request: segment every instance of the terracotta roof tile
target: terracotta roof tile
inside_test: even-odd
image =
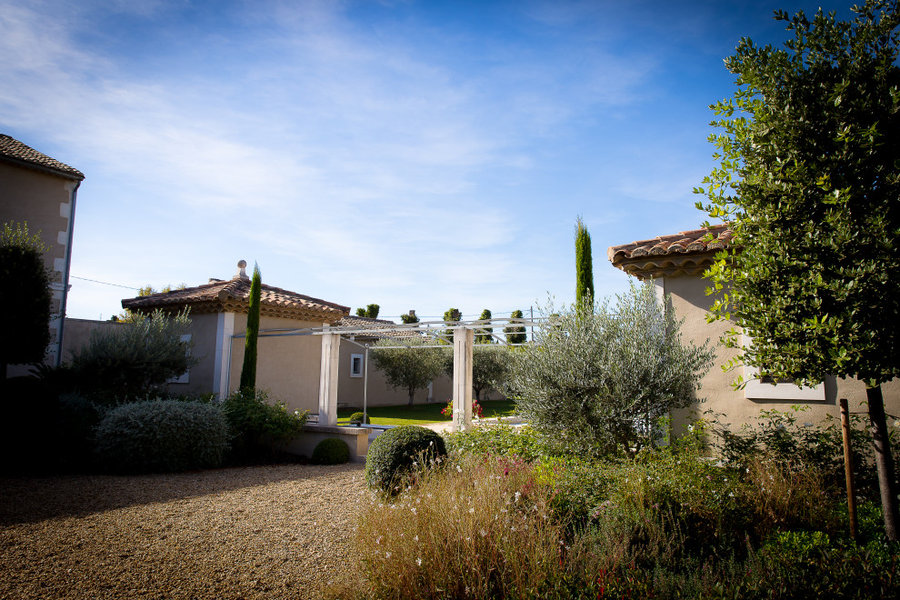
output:
[[[176,311],[189,306],[192,313],[225,312],[237,312],[246,313],[249,305],[250,279],[237,276],[230,280],[212,280],[208,284],[122,300],[123,308],[138,311],[151,311],[157,309]],[[324,322],[332,324],[349,314],[349,307],[263,284],[261,290],[260,315],[293,318]]]
[[[411,329],[396,331],[382,331],[380,330],[403,327],[392,321],[355,316],[346,316],[334,325],[337,327],[354,330],[368,330],[371,331],[371,337],[386,338],[403,338],[418,335],[418,332]],[[368,335],[368,331],[366,334],[355,334],[361,337]]]
[[[682,232],[610,247],[607,253],[612,265],[640,278],[655,277],[663,275],[690,274],[702,271],[710,264],[716,251],[728,247],[733,234],[725,223],[711,227]]]
[[[49,170],[69,178],[80,180],[84,180],[84,174],[78,170],[46,155],[5,134],[0,134],[0,159],[4,158],[12,162],[23,163],[28,166]]]

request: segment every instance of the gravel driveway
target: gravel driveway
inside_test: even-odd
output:
[[[94,476],[0,479],[0,599],[181,598],[316,598],[344,567],[357,511],[367,495],[361,464],[333,466],[286,465],[223,469],[182,474],[125,477]]]

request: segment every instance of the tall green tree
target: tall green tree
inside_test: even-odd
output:
[[[26,223],[11,223],[4,223],[0,232],[0,313],[6,316],[0,343],[0,386],[4,385],[8,365],[42,362],[50,339],[49,324],[51,300],[50,277],[43,261],[43,255],[47,250],[38,233],[31,233]]]
[[[376,319],[378,316],[380,309],[380,305],[372,303],[374,304],[368,304],[366,308],[358,308],[356,311],[356,315],[360,317]]]
[[[592,261],[591,238],[582,218],[579,216],[576,223],[575,240],[576,264],[576,301],[590,304],[594,296],[594,287],[592,267]]]
[[[476,330],[474,340],[476,344],[489,344],[494,342],[493,335],[493,327],[486,325]],[[488,309],[484,309],[480,315],[479,320],[489,322],[492,318],[492,312]]]
[[[725,65],[737,78],[734,96],[712,106],[720,133],[711,136],[720,164],[696,191],[709,197],[697,205],[713,218],[731,222],[734,251],[721,255],[707,274],[719,296],[711,310],[713,317],[729,319],[752,337],[752,344],[740,349],[739,360],[759,368],[760,374],[814,385],[830,374],[865,381],[888,538],[898,539],[897,497],[880,384],[900,375],[900,270],[897,266],[900,232],[900,74],[897,64],[900,16],[896,0],[868,0],[848,22],[820,11],[810,20],[802,11],[793,16],[778,10],[775,16],[793,35],[782,48],[760,47],[744,37]],[[726,340],[730,346],[741,347],[737,328]]]
[[[372,349],[371,356],[375,365],[384,375],[389,385],[396,389],[403,389],[408,392],[409,406],[413,405],[415,392],[425,387],[442,372],[444,364],[444,352],[439,348],[427,348],[425,339],[420,337],[380,339]],[[404,347],[396,348],[399,344]]]
[[[240,382],[240,389],[256,389],[256,377],[258,337],[259,331],[261,290],[261,273],[259,267],[255,264],[251,283],[245,339],[245,347]]]
[[[508,344],[524,344],[527,340],[526,328],[522,325],[510,325],[504,328],[505,337]],[[516,310],[511,313],[510,318],[515,319],[520,319],[524,318],[523,312],[520,310]]]

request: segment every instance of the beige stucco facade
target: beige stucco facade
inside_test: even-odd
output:
[[[706,282],[697,274],[661,278],[654,280],[659,292],[666,294],[677,318],[683,320],[681,327],[683,340],[700,345],[708,341],[716,350],[715,364],[702,379],[696,402],[691,408],[677,411],[673,414],[673,429],[677,435],[690,420],[699,416],[718,417],[721,423],[729,423],[733,429],[745,424],[754,424],[763,410],[789,411],[794,407],[802,407],[798,422],[820,423],[830,416],[839,418],[838,398],[848,398],[851,412],[866,412],[866,394],[864,384],[858,380],[829,378],[816,390],[803,390],[791,384],[750,384],[744,389],[735,389],[734,384],[737,378],[744,375],[743,367],[727,371],[721,369],[735,354],[736,350],[724,347],[719,340],[734,325],[726,321],[707,322],[706,317],[713,299],[706,295]],[[900,416],[900,382],[896,379],[882,386],[887,414]]]
[[[44,262],[51,275],[51,319],[48,325],[51,334],[45,362],[55,364],[62,351],[63,319],[67,289],[71,241],[71,230],[74,216],[76,191],[80,182],[80,178],[63,176],[50,170],[35,168],[16,162],[7,161],[0,155],[0,224],[10,222],[27,223],[30,233],[40,232],[41,239],[49,249],[44,256]],[[28,373],[28,367],[11,365],[8,372],[9,377]]]

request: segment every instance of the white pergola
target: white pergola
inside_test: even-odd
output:
[[[396,341],[393,345],[379,346],[379,349],[401,348],[411,346],[403,343],[405,338],[415,337],[421,339],[432,340],[431,344],[417,344],[415,348],[446,348],[452,341],[454,358],[453,379],[453,430],[458,432],[472,427],[473,352],[475,335],[489,335],[499,344],[510,345],[503,336],[492,330],[513,327],[523,328],[522,333],[533,333],[534,326],[542,323],[545,319],[507,318],[487,320],[465,321],[435,321],[406,324],[383,325],[379,323],[371,327],[330,327],[290,330],[264,330],[259,332],[259,338],[289,336],[316,335],[322,337],[322,353],[318,399],[318,424],[336,426],[340,343],[342,339],[356,344],[355,337],[381,337]],[[241,334],[233,337],[245,337]]]

